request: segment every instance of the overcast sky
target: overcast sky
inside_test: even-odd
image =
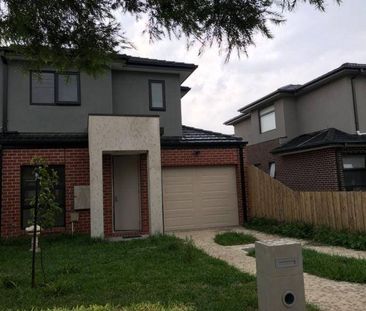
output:
[[[144,21],[137,23],[131,18],[123,18],[122,23],[126,28],[127,35],[135,45],[136,50],[123,51],[137,56],[195,63],[200,66],[184,84],[193,88],[182,100],[182,110],[183,124],[226,133],[233,133],[233,127],[223,125],[223,122],[237,115],[238,109],[284,85],[291,84],[302,84],[347,62],[366,63],[366,0],[344,0],[341,6],[336,5],[333,0],[328,0],[327,13],[321,13],[311,6],[306,4],[299,5],[295,12],[286,14],[287,22],[280,26],[272,26],[274,39],[265,39],[261,36],[256,37],[256,46],[249,48],[249,56],[242,55],[239,60],[234,52],[229,63],[225,63],[225,55],[219,55],[218,50],[213,48],[207,51],[201,56],[197,56],[197,48],[187,51],[184,40],[165,40],[150,45],[147,36],[141,34]]]

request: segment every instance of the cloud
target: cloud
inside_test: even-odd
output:
[[[238,109],[284,85],[291,84],[302,84],[339,66],[345,62],[366,62],[366,18],[366,7],[365,0],[344,1],[339,7],[333,0],[328,2],[326,13],[319,12],[309,5],[301,4],[295,11],[286,15],[287,21],[284,25],[272,27],[274,39],[269,40],[257,35],[255,46],[249,48],[249,56],[242,55],[239,60],[234,53],[229,63],[224,63],[225,55],[219,55],[217,49],[213,48],[207,50],[202,56],[198,56],[198,46],[188,51],[184,40],[163,40],[150,45],[148,36],[140,34],[146,23],[143,19],[136,23],[134,18],[125,16],[121,19],[126,30],[128,36],[138,49],[127,52],[138,56],[196,63],[200,66],[185,83],[193,89],[182,99],[182,112],[184,124],[227,133],[232,133],[234,128],[222,125],[224,121],[236,115]]]

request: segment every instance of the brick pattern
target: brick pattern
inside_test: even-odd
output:
[[[149,232],[149,219],[148,198],[148,184],[147,163],[147,154],[142,154],[140,157],[140,189],[141,211],[141,233],[144,234],[148,234]]]
[[[276,147],[280,145],[278,140],[273,140],[249,146],[247,148],[249,165],[260,164],[259,168],[269,174],[269,163],[274,161],[276,164],[276,178],[283,183],[294,190],[305,191],[339,191],[338,175],[339,167],[337,160],[336,152],[334,148],[321,149],[312,151],[286,155],[274,155],[270,152]]]
[[[37,156],[46,159],[49,165],[65,165],[65,198],[66,226],[52,229],[51,232],[71,232],[70,214],[73,210],[74,196],[74,186],[83,185],[89,185],[89,156],[87,148],[69,148],[65,149],[4,149],[3,154],[2,199],[2,216],[1,237],[12,237],[24,234],[20,222],[21,213],[20,202],[20,174],[22,165],[28,165],[33,157]],[[236,166],[239,222],[243,223],[242,192],[245,186],[241,184],[239,153],[239,148],[219,148],[215,149],[209,148],[193,149],[162,149],[161,154],[162,167],[232,165]],[[113,200],[112,196],[113,190],[113,168],[111,155],[103,155],[103,194],[104,216],[104,231],[106,237],[141,234],[149,234],[149,228],[147,154],[142,154],[140,160],[140,189],[141,211],[141,232],[113,232]],[[75,232],[90,234],[90,210],[79,211],[79,220],[74,227]],[[244,161],[246,169],[247,159],[244,151]],[[247,171],[245,168],[245,176]]]
[[[112,155],[103,155],[103,206],[104,228],[104,234],[106,237],[113,236],[113,208],[112,187],[113,189],[112,182],[113,184],[112,178],[113,174],[112,169]]]
[[[277,157],[271,154],[272,150],[280,145],[278,139],[274,139],[276,140],[271,140],[266,142],[247,146],[248,162],[251,165],[255,165],[267,173],[269,173],[269,163],[271,162],[275,162],[277,158]]]
[[[338,176],[338,169],[335,149],[321,149],[319,150],[306,152],[290,155],[278,157],[276,164],[276,178],[286,185],[295,190],[304,191],[339,191]]]
[[[34,156],[45,158],[49,165],[65,165],[65,199],[66,221],[66,226],[52,229],[51,232],[71,232],[70,213],[73,208],[73,203],[74,197],[73,190],[76,185],[89,185],[89,162],[88,149],[84,148],[76,148],[72,149],[7,149],[3,150],[2,187],[2,214],[1,237],[13,237],[25,233],[21,228],[21,209],[20,205],[21,195],[21,166],[28,165]],[[90,231],[90,211],[79,211],[79,222],[76,224],[75,231],[85,233]]]
[[[163,149],[161,152],[161,161],[162,167],[202,166],[211,166],[234,165],[236,166],[237,189],[238,199],[238,203],[239,223],[243,224],[243,214],[242,193],[245,189],[241,183],[240,170],[239,148],[206,148],[208,149],[200,148],[195,148],[193,149]],[[244,164],[248,163],[245,158],[245,150],[244,152]]]

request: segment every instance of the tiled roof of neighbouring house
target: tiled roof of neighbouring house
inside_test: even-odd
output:
[[[215,132],[196,128],[187,126],[182,126],[182,137],[162,137],[162,145],[165,146],[174,145],[172,146],[181,145],[215,145],[219,144],[223,145],[228,144],[245,144],[245,142],[240,138],[230,135]]]
[[[87,146],[88,142],[88,137],[87,133],[25,133],[9,132],[5,134],[0,133],[0,145],[5,146],[25,146],[42,145],[47,146],[51,145],[56,147],[65,145],[78,146]],[[184,146],[189,145],[219,145],[217,144],[225,145],[244,144],[243,139],[229,135],[219,133],[195,128],[186,126],[182,126],[183,133],[182,137],[162,137],[161,140],[162,145],[169,146],[176,146],[180,145]]]
[[[331,146],[343,146],[348,144],[352,145],[353,144],[357,145],[362,144],[366,145],[366,135],[349,134],[334,128],[331,128],[307,134],[301,135],[278,147],[272,150],[272,153],[276,154],[283,153],[297,152],[315,148]]]

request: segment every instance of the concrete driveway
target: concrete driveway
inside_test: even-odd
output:
[[[327,311],[362,311],[366,310],[366,285],[344,282],[340,282],[329,280],[305,273],[304,274],[306,301],[316,305],[322,310]],[[211,256],[223,260],[242,271],[248,273],[255,275],[256,271],[255,259],[246,255],[243,245],[235,246],[222,246],[215,243],[213,239],[217,233],[228,231],[233,231],[247,233],[254,235],[257,239],[262,240],[278,239],[279,237],[237,227],[237,228],[203,230],[195,231],[173,232],[173,234],[180,238],[191,238],[196,246]],[[317,247],[305,246],[329,254],[340,254],[349,257],[355,257],[366,258],[366,252],[361,252],[349,250],[337,247]],[[298,240],[303,244],[305,241]]]

